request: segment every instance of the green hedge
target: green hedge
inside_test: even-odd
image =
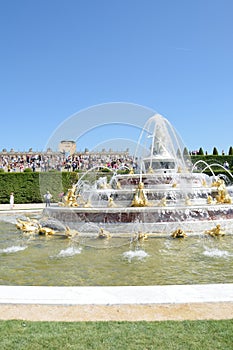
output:
[[[53,196],[53,201],[56,202],[60,200],[59,194],[66,191],[72,184],[77,182],[78,178],[78,174],[73,172],[46,172],[42,173],[36,172],[25,172],[21,173],[0,173],[0,204],[9,203],[9,197],[11,192],[14,192],[15,199],[15,203],[39,203],[43,202],[43,196],[46,191],[49,190]]]
[[[226,161],[230,164],[229,165],[230,170],[233,170],[233,156],[229,155],[218,156],[212,155],[192,155],[191,158],[191,160],[193,164],[200,160],[202,160],[207,163],[209,164],[213,164],[215,163],[220,164],[223,166],[225,161]]]
[[[228,171],[230,171],[232,175],[233,173],[233,156],[229,155],[220,155],[222,156],[214,155],[192,155],[191,158],[192,163],[194,164],[199,161],[201,160],[205,162],[206,164],[211,165],[212,170],[216,176],[222,174],[226,175],[232,183],[232,178],[227,171],[226,171],[222,168],[224,166],[224,162],[226,161],[229,163],[229,167]],[[206,168],[204,172],[208,175],[212,176],[212,173],[210,169]],[[204,163],[202,164],[199,163],[197,166],[201,168],[199,169],[204,169],[205,167]],[[222,166],[222,167],[219,166],[218,165],[218,164]],[[217,165],[212,165],[215,164]]]

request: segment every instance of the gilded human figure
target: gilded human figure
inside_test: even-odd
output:
[[[144,184],[141,182],[139,182],[138,187],[134,196],[134,198],[132,202],[131,206],[136,207],[141,207],[148,206],[148,202],[146,194],[144,188]]]

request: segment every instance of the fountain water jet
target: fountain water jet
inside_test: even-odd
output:
[[[233,188],[226,186],[223,180],[215,176],[210,165],[206,164],[212,172],[212,177],[200,172],[194,172],[197,165],[192,167],[190,157],[179,136],[168,120],[157,114],[147,121],[140,135],[134,161],[138,163],[139,172],[134,174],[132,170],[125,174],[113,173],[111,180],[107,183],[107,177],[98,179],[91,185],[83,186],[84,176],[74,185],[75,202],[68,199],[62,207],[50,207],[45,209],[45,214],[57,219],[65,224],[78,230],[85,223],[93,223],[108,230],[112,234],[132,235],[132,227],[138,222],[142,226],[142,231],[151,235],[163,234],[170,235],[172,231],[179,229],[192,233],[203,232],[217,224],[223,224],[226,229],[233,227],[233,208],[231,194]],[[88,205],[78,200],[79,196],[89,200]],[[95,171],[95,167],[86,173],[86,177]]]

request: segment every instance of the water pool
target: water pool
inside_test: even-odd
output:
[[[213,238],[206,235],[200,235],[189,237],[185,239],[159,238],[150,238],[142,243],[132,244],[129,238],[124,237],[107,240],[99,240],[95,238],[80,237],[74,241],[60,237],[31,236],[25,235],[15,227],[15,216],[7,217],[1,216],[0,221],[0,285],[66,286],[117,286],[193,284],[226,283],[233,283],[232,271],[233,265],[233,235],[228,234],[220,238]]]

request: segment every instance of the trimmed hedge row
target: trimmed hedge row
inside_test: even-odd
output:
[[[46,172],[42,173],[36,172],[26,172],[24,173],[0,173],[0,203],[2,204],[9,203],[9,197],[11,192],[14,192],[15,199],[15,203],[40,203],[44,201],[43,195],[45,194],[47,190],[51,192],[52,196],[53,196],[52,201],[56,202],[59,201],[61,193],[65,193],[67,189],[71,187],[73,183],[76,183],[78,179],[78,173],[72,172]]]
[[[192,155],[191,158],[191,160],[193,164],[200,160],[202,160],[208,164],[213,164],[215,163],[219,164],[223,166],[225,161],[226,161],[230,164],[229,165],[230,170],[233,170],[233,156],[231,155],[216,156],[214,155]]]

